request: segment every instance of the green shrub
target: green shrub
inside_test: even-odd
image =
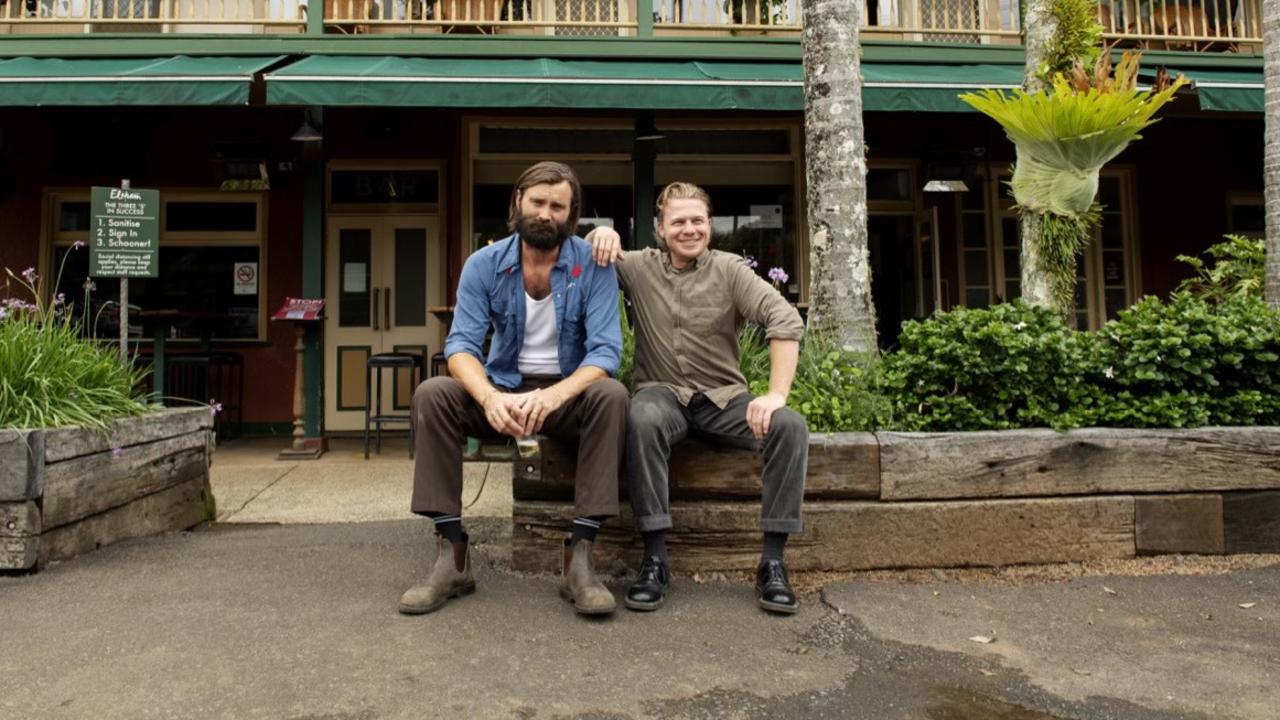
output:
[[[619,296],[619,311],[623,343],[621,359],[616,379],[629,389],[633,388],[635,341],[634,331],[631,327],[627,313],[627,304],[624,296],[620,291]]]
[[[957,308],[922,321],[904,322],[899,350],[884,356],[882,387],[892,406],[895,430],[936,431],[1003,429],[1041,426],[1070,427],[1079,422],[1075,407],[1087,407],[1097,400],[1091,391],[1077,382],[1083,373],[1085,356],[1078,334],[1068,330],[1054,310],[1017,301],[984,309]]]
[[[1184,281],[1178,286],[1178,291],[1186,291],[1211,302],[1221,302],[1238,295],[1262,297],[1266,253],[1264,239],[1227,234],[1224,241],[1211,246],[1204,254],[1209,256],[1212,262],[1207,264],[1201,259],[1184,255],[1177,256],[1178,260],[1191,266],[1196,272],[1195,276]]]
[[[1186,291],[1176,292],[1167,304],[1151,296],[1122,312],[1094,337],[1088,381],[1099,387],[1105,399],[1087,419],[1092,424],[1117,427],[1191,427],[1209,425],[1280,424],[1280,313],[1269,309],[1261,298],[1243,294],[1230,295],[1217,304]]]
[[[879,362],[875,354],[862,354],[846,351],[829,338],[817,333],[807,333],[802,340],[796,373],[788,399],[788,405],[802,414],[811,432],[868,431],[876,430],[890,414],[890,407],[878,389]],[[752,394],[761,395],[768,391],[771,365],[768,346],[759,327],[748,324],[740,335],[741,368]]]
[[[0,427],[17,428],[79,426],[103,429],[115,418],[143,413],[147,407],[134,393],[144,372],[121,363],[115,353],[80,335],[63,298],[59,295],[48,304],[42,300],[34,270],[30,268],[20,277],[9,271],[11,282],[6,281],[6,299],[0,302]],[[15,287],[33,298],[34,302],[23,301],[12,294]]]

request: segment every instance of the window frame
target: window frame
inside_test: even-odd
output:
[[[221,191],[216,189],[181,187],[171,188],[161,187],[158,247],[258,247],[258,330],[256,336],[237,338],[215,337],[211,341],[222,343],[263,343],[267,341],[268,249],[267,225],[268,221],[268,191]],[[170,202],[203,202],[253,202],[256,206],[256,231],[167,231],[167,209]],[[62,231],[59,224],[62,207],[68,203],[90,203],[90,191],[85,187],[68,188],[45,188],[44,195],[45,221],[42,225],[40,257],[42,277],[49,277],[59,247],[69,247],[78,241],[89,243],[89,231]],[[174,343],[199,343],[196,338],[177,338],[166,341]],[[43,288],[46,299],[50,299],[54,289],[52,281]],[[152,337],[132,338],[136,341],[152,342]]]
[[[1142,293],[1140,245],[1136,210],[1134,180],[1137,171],[1131,166],[1124,165],[1103,168],[1101,178],[1115,178],[1120,182],[1121,222],[1124,255],[1125,307],[1132,305]],[[988,207],[994,207],[988,226],[990,237],[988,247],[992,255],[994,268],[993,287],[1003,291],[1007,289],[1007,278],[1004,261],[1004,250],[1013,247],[1020,251],[1020,241],[1007,245],[1003,236],[1003,219],[1018,219],[1011,196],[1000,197],[999,188],[1011,179],[1011,174],[1002,171],[993,174],[984,181],[989,197]],[[1105,282],[1102,275],[1101,227],[1095,231],[1084,251],[1086,306],[1087,329],[1097,331],[1107,321],[1105,301]],[[1002,296],[1005,303],[1011,298]]]
[[[1234,228],[1234,208],[1238,206],[1257,206],[1262,208],[1265,223],[1265,198],[1264,193],[1239,191],[1232,191],[1227,193],[1226,201],[1227,205],[1226,227],[1229,234],[1241,234],[1251,237],[1265,237],[1265,228],[1260,231],[1244,231]]]

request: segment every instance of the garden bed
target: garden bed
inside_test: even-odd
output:
[[[1061,432],[1045,429],[947,433],[816,433],[811,440],[805,511],[807,531],[788,542],[788,564],[795,569],[841,571],[877,568],[990,566],[1131,557],[1139,554],[1280,552],[1280,427],[1232,427],[1185,430],[1109,429],[1090,428]],[[760,456],[747,451],[719,450],[688,441],[672,457],[672,510],[675,526],[669,538],[673,567],[683,571],[753,569],[759,550]],[[554,570],[559,547],[572,516],[574,448],[544,440],[539,460],[514,460],[513,566],[528,571]],[[597,561],[606,567],[616,558],[633,563],[642,552],[623,489],[623,516],[602,528]]]
[[[118,421],[109,432],[75,428],[44,430],[0,430],[0,570],[28,570],[55,560],[68,558],[123,539],[189,528],[214,516],[213,499],[209,484],[213,416],[207,407],[164,410]]]

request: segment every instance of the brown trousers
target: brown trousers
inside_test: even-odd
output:
[[[493,430],[480,406],[455,379],[447,377],[436,377],[421,383],[414,393],[411,410],[416,433],[414,479],[411,511],[418,514],[437,513],[456,515],[461,513],[463,444],[467,436],[494,439],[507,437]],[[559,439],[579,442],[575,495],[575,512],[578,517],[610,517],[618,515],[618,476],[625,440],[625,426],[629,404],[627,389],[615,379],[606,378],[593,383],[583,392],[545,419],[540,434]],[[526,392],[552,384],[554,380],[527,380],[513,392]]]

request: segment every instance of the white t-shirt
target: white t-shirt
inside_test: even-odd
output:
[[[551,294],[541,300],[535,300],[525,292],[526,306],[526,314],[524,340],[518,359],[518,368],[521,374],[527,376],[561,376],[561,371],[558,354],[558,335],[555,320],[555,307]]]

